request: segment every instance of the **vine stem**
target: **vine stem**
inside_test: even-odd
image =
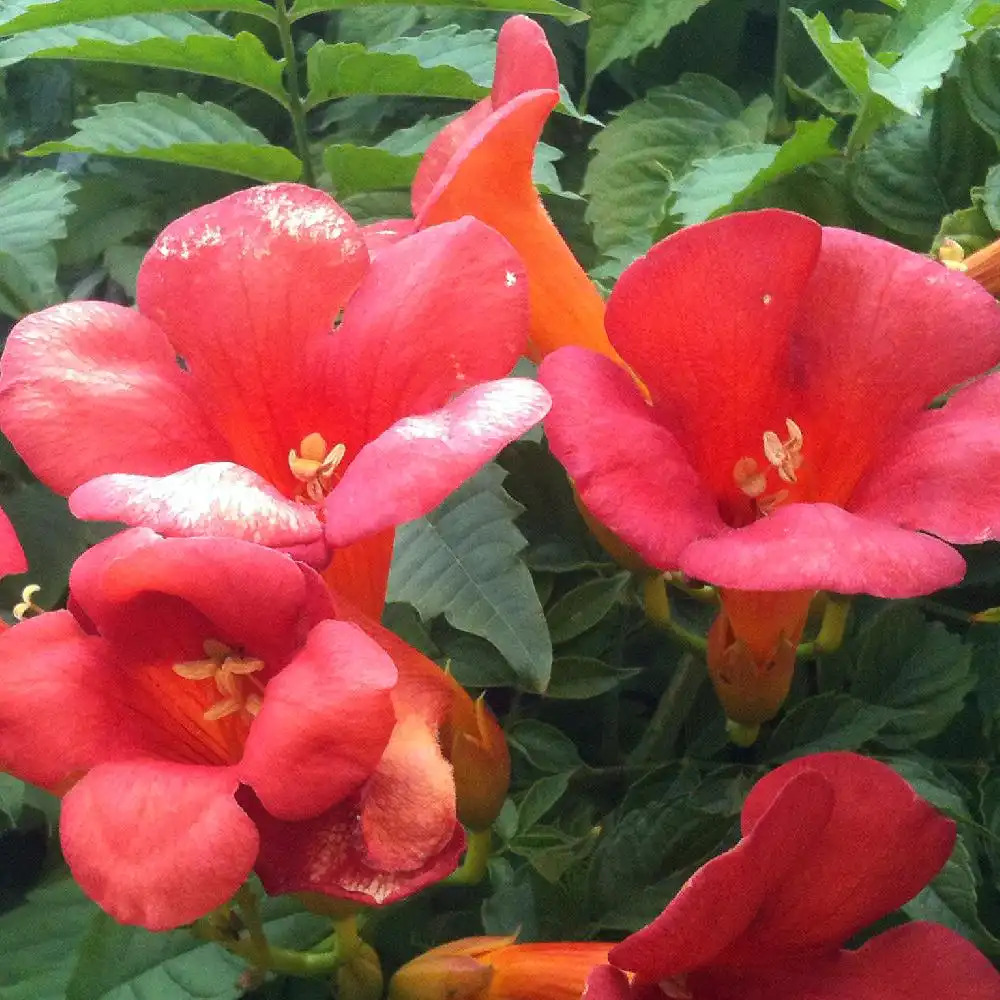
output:
[[[298,76],[298,65],[287,7],[286,0],[275,0],[276,24],[285,61],[285,75],[289,98],[289,110],[292,120],[296,145],[303,166],[302,173],[302,181],[311,186],[317,186],[309,147],[304,106]]]

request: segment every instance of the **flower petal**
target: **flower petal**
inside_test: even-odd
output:
[[[633,994],[629,980],[623,972],[609,965],[596,965],[589,975],[582,995],[581,1000],[631,1000]]]
[[[31,783],[54,790],[70,778],[102,761],[132,756],[146,748],[128,704],[123,705],[118,665],[109,646],[101,638],[86,634],[68,611],[54,611],[29,619],[0,634],[0,767]]]
[[[996,433],[1000,414],[1000,374],[993,374],[957,392],[943,407],[921,413],[912,428],[896,442],[887,456],[866,476],[852,496],[849,507],[856,513],[931,533],[954,543],[975,543],[1000,538],[1000,436]]]
[[[386,219],[360,227],[365,243],[372,258],[383,249],[413,234],[414,230],[414,223],[412,219]]]
[[[326,538],[332,546],[343,546],[362,537],[426,514],[507,445],[542,419],[549,407],[549,394],[535,382],[525,379],[503,379],[473,387],[433,414],[403,418],[362,449],[325,502]]]
[[[0,577],[27,572],[28,564],[14,528],[6,514],[0,510]]]
[[[371,618],[379,620],[384,610],[395,535],[393,528],[365,537],[344,547],[335,548],[330,555],[330,562],[322,575],[330,589],[346,598]]]
[[[542,128],[559,99],[555,90],[533,90],[513,98],[485,119],[466,137],[423,200],[416,219],[418,229],[471,214],[507,238],[523,259],[528,275],[531,309],[531,339],[535,353],[543,355],[565,344],[578,344],[617,358],[604,332],[604,302],[549,217],[535,189],[531,175],[534,153]]]
[[[70,509],[76,517],[86,520],[109,520],[152,529],[165,536],[209,536],[242,539],[277,549],[292,550],[301,558],[311,554],[319,565],[325,564],[327,556],[320,523],[311,507],[287,499],[256,473],[231,463],[204,463],[161,477],[116,474],[98,477],[77,488],[70,497]]]
[[[279,485],[293,485],[285,457],[314,426],[302,427],[297,400],[308,395],[316,364],[306,345],[331,333],[336,316],[368,268],[368,255],[359,228],[328,195],[309,186],[277,184],[243,190],[186,214],[165,229],[144,260],[138,276],[137,299],[141,311],[160,325],[200,386],[215,422],[232,448],[230,458]]]
[[[990,294],[972,280],[925,257],[864,234],[829,228],[823,230],[822,252],[804,297],[795,332],[793,360],[802,407],[801,423],[806,435],[803,456],[823,477],[824,498],[846,500],[866,469],[887,457],[899,432],[939,393],[989,369],[1000,357],[1000,308]]]
[[[356,791],[372,776],[389,742],[396,720],[390,693],[398,675],[390,657],[358,628],[345,622],[324,621],[313,627],[303,648],[266,686],[261,709],[251,727],[239,769],[240,779],[251,786],[267,811],[283,820],[296,820],[318,815]]]
[[[834,791],[821,773],[807,771],[786,784],[756,825],[737,846],[706,863],[690,878],[660,916],[613,948],[608,959],[616,967],[635,973],[637,982],[654,983],[709,964],[742,942],[743,937],[753,926],[759,910],[809,854],[812,840],[824,830],[834,806]]]
[[[255,868],[266,890],[272,895],[290,892],[314,892],[339,898],[356,900],[366,905],[384,905],[406,897],[441,879],[456,868],[465,845],[464,830],[456,823],[451,839],[438,854],[428,859],[421,868],[411,871],[385,871],[369,863],[360,832],[357,813],[359,802],[355,800],[344,803],[313,819],[289,823],[274,819],[250,796],[243,792],[241,798],[260,831],[262,843]]]
[[[37,477],[63,495],[92,477],[111,472],[166,474],[194,463],[228,457],[226,446],[204,414],[191,379],[183,372],[163,331],[131,309],[103,302],[69,302],[30,315],[17,324],[6,341],[0,381],[0,425]]]
[[[785,788],[805,775],[825,777],[835,796],[828,823],[810,837],[807,850],[780,884],[772,885],[756,917],[751,932],[741,944],[740,955],[753,955],[781,949],[808,949],[825,945],[839,947],[850,936],[906,903],[935,876],[950,855],[955,837],[954,823],[940,814],[892,769],[878,761],[852,753],[837,752],[808,755],[781,766],[757,782],[744,804],[742,819],[743,834],[750,837],[781,800]]]
[[[917,596],[957,583],[965,573],[965,562],[953,548],[934,538],[851,513],[828,503],[784,505],[751,525],[692,542],[681,555],[680,568],[690,576],[727,588],[750,590],[810,590],[825,589],[841,593],[866,593],[881,597],[898,598]]]
[[[559,86],[558,66],[541,25],[526,16],[515,15],[504,22],[497,39],[497,56],[491,97],[493,106],[499,109],[519,95],[528,91],[545,89],[557,91]]]
[[[714,534],[724,528],[715,505],[676,439],[657,419],[628,374],[609,360],[577,348],[564,348],[543,361],[538,377],[552,395],[553,407],[544,424],[552,452],[566,468],[587,510],[629,545],[651,566],[675,570],[683,547],[699,536]]]
[[[455,392],[481,381],[507,375],[523,351],[527,336],[528,308],[524,271],[516,254],[505,239],[474,219],[468,218],[420,232],[382,250],[344,312],[325,371],[327,390],[317,404],[316,421],[329,417],[325,412],[335,400],[340,424],[325,433],[328,441],[344,441],[349,463],[361,447],[405,416],[426,413],[444,405]]]
[[[716,496],[733,492],[733,467],[741,457],[759,455],[761,436],[766,429],[783,429],[788,412],[782,397],[787,393],[789,349],[797,312],[820,249],[821,227],[807,218],[777,209],[739,213],[684,229],[658,244],[623,272],[608,304],[606,323],[611,342],[646,385],[665,425],[671,428]]]
[[[258,848],[258,834],[252,822],[233,797],[239,780],[232,769],[203,767],[144,760],[98,766],[65,796],[60,824],[63,852],[81,888],[118,921],[162,931],[191,922],[228,901],[250,873]]]
[[[452,837],[456,826],[456,795],[452,768],[443,757],[434,732],[417,716],[409,716],[398,723],[379,765],[362,794],[360,819],[367,863],[373,867],[393,872],[418,870],[445,847]]]

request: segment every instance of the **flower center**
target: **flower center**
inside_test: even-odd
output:
[[[332,480],[346,453],[346,445],[339,443],[329,449],[325,440],[319,433],[313,432],[301,440],[298,451],[291,448],[288,459],[289,467],[293,475],[302,485],[299,498],[306,502],[321,503],[326,495],[330,492]]]
[[[209,721],[215,721],[242,711],[253,717],[260,711],[264,686],[252,675],[265,667],[263,660],[235,655],[234,651],[220,642],[209,639],[203,643],[206,659],[175,663],[172,669],[177,675],[190,680],[213,680],[221,697],[204,712],[204,718]]]
[[[776,432],[769,430],[763,433],[763,453],[767,462],[776,472],[782,482],[794,485],[797,481],[797,471],[803,464],[803,434],[800,427],[790,418],[785,419],[787,438],[783,441]],[[788,489],[781,489],[767,495],[769,469],[760,467],[754,458],[746,455],[737,461],[733,469],[733,478],[741,492],[754,500],[759,514],[765,517],[790,496]]]

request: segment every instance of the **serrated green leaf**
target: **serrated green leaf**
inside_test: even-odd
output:
[[[0,68],[27,58],[58,58],[166,68],[213,76],[260,90],[287,107],[289,102],[282,80],[283,62],[271,58],[260,39],[246,31],[231,38],[196,18],[177,15],[149,15],[109,19],[21,34],[0,42]]]
[[[930,141],[931,122],[929,117],[904,119],[880,132],[858,156],[851,171],[851,190],[858,203],[867,211],[890,228],[929,241],[937,231],[940,220],[949,208],[939,187]]]
[[[301,162],[288,150],[268,144],[264,136],[227,109],[208,102],[200,104],[183,95],[171,96],[140,92],[136,101],[97,106],[94,116],[74,121],[78,131],[66,140],[45,143],[28,151],[26,155],[41,156],[59,152],[79,152],[159,161],[218,170],[262,181],[296,180],[301,172]]]
[[[664,219],[673,177],[680,176],[695,159],[708,156],[724,148],[758,140],[748,123],[740,119],[744,105],[737,94],[714,78],[686,73],[677,84],[651,89],[646,97],[627,106],[591,143],[595,154],[588,167],[582,192],[590,198],[586,216],[593,228],[595,245],[605,254],[617,247],[630,246],[633,255],[650,247],[656,229]]]
[[[1000,229],[1000,163],[990,168],[986,176],[984,184],[978,193],[981,206],[990,224],[994,230]]]
[[[79,957],[66,993],[66,1000],[137,1000],[149,996],[171,997],[177,1000],[235,1000],[245,993],[238,980],[246,965],[214,943],[204,941],[185,929],[155,934],[138,927],[123,926],[100,912],[93,919],[79,952]],[[263,900],[261,908],[265,931],[270,942],[277,946],[309,947],[328,933],[329,922],[322,917],[306,912],[293,896]]]
[[[419,153],[406,156],[400,156],[379,148],[342,143],[328,145],[323,151],[323,163],[330,175],[334,194],[340,199],[359,192],[378,190],[405,190],[409,189],[422,157]]]
[[[4,311],[16,319],[24,312],[51,304],[59,297],[56,285],[57,255],[53,242],[66,237],[66,220],[75,207],[69,196],[79,186],[64,173],[53,170],[40,170],[14,179],[4,178],[0,183],[0,252],[6,266],[0,266],[0,295],[5,286],[16,295],[17,302],[4,302]]]
[[[522,720],[517,722],[507,730],[507,739],[512,750],[521,754],[532,766],[546,773],[555,774],[573,771],[584,764],[575,745],[567,736],[554,726],[535,720]]]
[[[98,907],[87,898],[67,873],[30,892],[25,903],[0,916],[0,995],[5,1000],[65,1000],[67,984],[73,969],[77,949]]]
[[[896,709],[901,713],[881,730],[878,741],[893,749],[901,749],[939,734],[962,708],[965,698],[975,685],[975,677],[971,670],[971,649],[939,623],[928,623],[916,608],[908,605],[891,605],[866,627],[854,665],[849,692],[867,703]]]
[[[421,6],[433,8],[440,7],[488,11],[515,14],[540,14],[550,16],[569,24],[574,24],[587,19],[587,15],[579,10],[552,0],[423,0]],[[398,0],[295,0],[290,12],[292,21],[317,13],[336,10],[398,4]]]
[[[769,184],[801,167],[837,153],[828,141],[836,124],[831,118],[822,118],[815,121],[798,121],[792,136],[780,145],[761,143],[724,149],[712,156],[694,161],[691,170],[678,179],[674,186],[675,197],[670,206],[671,215],[678,217],[682,225],[690,225],[734,209],[740,201],[755,194]]]
[[[969,940],[994,961],[1000,959],[1000,941],[984,926],[978,913],[977,886],[970,855],[963,838],[959,836],[951,856],[937,877],[911,901],[903,905],[902,909],[911,919],[931,921],[948,927]]]
[[[614,667],[596,658],[575,656],[558,657],[553,661],[552,674],[546,696],[551,699],[566,700],[583,700],[595,697],[612,690],[624,681],[640,673],[640,669]]]
[[[359,43],[315,43],[307,53],[307,79],[309,88],[305,102],[307,110],[332,99],[361,94],[442,97],[474,100],[488,93],[496,49],[494,32],[483,30],[460,34],[457,26],[453,25],[367,49]]]
[[[442,613],[453,626],[488,640],[505,656],[522,684],[532,690],[543,692],[549,680],[552,657],[551,644],[542,609],[528,569],[519,555],[527,543],[513,523],[522,508],[507,495],[501,484],[505,474],[497,465],[489,465],[430,514],[398,529],[392,571],[389,583],[389,599],[409,602],[428,620]]]
[[[446,631],[439,629],[434,632],[440,652],[440,662],[447,667],[458,682],[467,688],[516,687],[520,681],[510,665],[493,645],[480,637],[457,631],[448,627]]]
[[[523,834],[531,830],[548,811],[562,798],[569,786],[569,774],[563,773],[543,777],[531,785],[520,800],[518,806],[518,822],[517,833]]]
[[[996,140],[1000,141],[1000,29],[993,29],[984,33],[967,48],[959,65],[958,76],[961,96],[970,116]]]
[[[553,644],[567,642],[594,626],[606,616],[617,602],[631,579],[630,573],[619,573],[612,577],[589,580],[564,595],[547,611],[546,616]]]
[[[632,58],[645,49],[659,44],[672,29],[685,22],[709,0],[586,0],[584,8],[591,18],[586,51],[586,72],[588,84],[602,71],[617,60]]]
[[[169,13],[188,11],[227,11],[254,15],[273,22],[275,18],[274,8],[261,0],[4,0],[0,14],[0,36],[122,15],[135,15],[160,12]]]
[[[827,693],[805,700],[788,711],[775,729],[768,743],[767,752],[769,758],[783,760],[808,754],[833,750],[855,750],[877,737],[893,722],[904,717],[904,713],[884,706],[870,705],[850,695],[835,693]]]
[[[909,782],[920,796],[928,800],[931,804],[954,820],[967,822],[972,818],[964,787],[948,773],[944,767],[927,758],[899,756],[888,758],[884,761]]]

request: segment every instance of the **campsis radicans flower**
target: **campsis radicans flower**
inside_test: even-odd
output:
[[[604,942],[548,942],[517,944],[514,936],[504,937],[475,937],[458,940],[432,949],[403,965],[394,975],[389,985],[388,1000],[578,1000],[592,969],[606,962],[611,944]]]
[[[137,279],[137,311],[104,302],[69,302],[26,317],[12,331],[0,362],[0,426],[39,479],[70,498],[71,510],[81,518],[115,520],[174,536],[217,535],[240,538],[287,551],[319,567],[332,560],[327,578],[374,616],[381,614],[395,525],[426,513],[503,447],[541,419],[550,404],[545,390],[530,380],[505,378],[523,351],[528,333],[527,287],[520,259],[504,238],[470,217],[427,229],[371,260],[360,229],[328,195],[307,186],[280,184],[244,190],[187,214],[167,227],[145,257]]]
[[[767,210],[734,215],[688,228],[664,240],[624,271],[609,300],[606,323],[612,344],[645,387],[646,396],[626,370],[591,352],[568,346],[543,361],[539,377],[554,399],[545,427],[553,451],[571,475],[584,506],[655,569],[678,570],[721,589],[722,611],[709,637],[709,669],[729,719],[750,725],[772,718],[788,693],[795,653],[811,601],[818,590],[901,598],[925,594],[961,580],[965,561],[948,543],[973,543],[1000,536],[1000,375],[988,375],[958,389],[942,406],[928,408],[941,394],[984,372],[1000,359],[1000,307],[978,284],[940,264],[870,236],[819,225],[790,212]]]
[[[858,949],[844,949],[845,942],[906,903],[930,881],[948,859],[955,840],[955,827],[887,765],[852,753],[825,753],[806,756],[785,764],[756,783],[743,806],[740,843],[697,870],[657,919],[610,950],[609,964],[593,970],[584,1000],[935,1000],[992,1000],[1000,995],[1000,974],[966,939],[944,926],[923,922],[905,923],[872,937]]]
[[[538,358],[565,344],[577,344],[615,357],[603,328],[604,302],[550,218],[534,186],[532,171],[535,149],[547,119],[560,100],[558,66],[541,26],[520,14],[507,20],[499,33],[495,73],[491,93],[438,133],[423,157],[410,191],[414,220],[389,220],[366,227],[366,232],[380,247],[429,226],[471,215],[504,235],[521,255],[527,271],[531,305],[531,353]]]
[[[164,538],[138,527],[112,537],[81,556],[71,571],[69,609],[29,618],[0,635],[0,769],[64,796],[60,830],[64,855],[83,890],[120,921],[160,930],[192,921],[227,901],[253,869],[270,892],[312,892],[374,905],[393,901],[443,877],[457,866],[466,839],[456,813],[456,780],[440,744],[450,750],[470,711],[479,725],[469,738],[499,737],[495,719],[472,710],[471,701],[444,672],[355,611],[356,624],[337,617],[332,595],[316,571],[276,551],[234,538]],[[509,761],[494,748],[494,782],[509,772]]]

